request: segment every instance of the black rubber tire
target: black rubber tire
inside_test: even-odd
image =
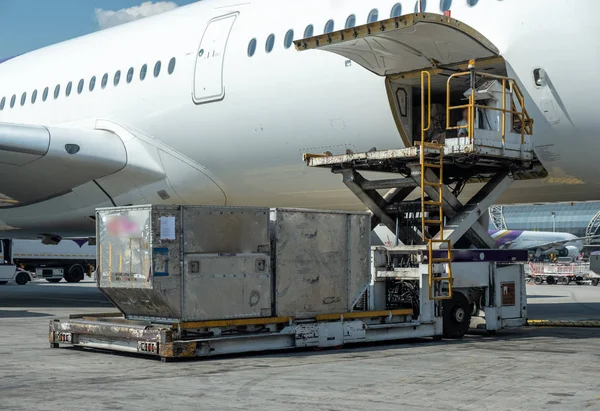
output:
[[[536,283],[534,284],[541,285],[543,282],[543,278],[541,277],[537,277],[536,275],[534,282]]]
[[[552,276],[548,276],[546,279],[546,283],[549,285],[557,284],[556,283],[556,279]]]
[[[446,300],[443,301],[443,332],[444,338],[453,339],[461,339],[468,331],[470,326],[471,314],[471,305],[467,297],[463,294],[459,292],[454,292],[452,299]]]
[[[29,279],[28,275],[22,272],[19,272],[16,277],[15,280],[15,282],[19,285],[26,285],[29,280]]]
[[[67,282],[71,283],[75,283],[79,282],[84,279],[85,272],[84,268],[80,265],[78,264],[74,264],[76,265],[71,266],[65,274],[64,277]]]
[[[61,281],[61,279],[47,279],[45,280],[51,283],[57,283]]]
[[[598,286],[600,280],[597,278],[595,278],[591,280],[591,285],[594,286]]]
[[[561,283],[564,285],[568,285],[570,283],[570,279],[566,276],[561,279]]]

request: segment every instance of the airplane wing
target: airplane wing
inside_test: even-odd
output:
[[[139,175],[150,174],[154,179],[163,174],[163,169],[150,159],[152,154],[135,142],[137,136],[117,124],[103,120],[89,120],[75,126],[60,127],[50,126],[7,123],[0,123],[0,202],[5,206],[23,205],[40,201],[68,193],[74,188],[118,172],[126,167],[131,168],[131,163],[144,152],[149,162],[137,170]]]

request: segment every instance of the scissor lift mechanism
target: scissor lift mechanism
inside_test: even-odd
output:
[[[443,144],[436,141],[426,141],[426,131],[430,129],[431,97],[431,77],[428,71],[421,71],[421,140],[406,148],[334,155],[330,154],[304,154],[304,160],[309,167],[328,168],[334,173],[342,175],[342,181],[365,205],[372,213],[372,228],[381,223],[396,234],[397,243],[408,245],[422,244],[427,246],[428,254],[421,260],[428,263],[430,300],[452,299],[452,245],[463,239],[468,241],[464,248],[495,249],[495,242],[481,221],[488,211],[515,179],[537,178],[545,173],[536,163],[530,141],[533,122],[525,109],[523,95],[513,79],[474,71],[474,61],[469,61],[469,71],[451,74],[447,81],[446,130],[466,128],[467,137],[446,138]],[[450,98],[451,83],[455,77],[470,77],[471,90],[475,90],[476,79],[492,79],[502,84],[502,108],[488,107],[476,102],[474,92],[470,92],[468,104],[452,106]],[[501,111],[501,131],[491,138],[489,133],[483,138],[476,136],[475,113],[477,108]],[[484,182],[483,187],[464,205],[458,198],[460,187],[472,182]],[[467,125],[450,126],[450,112],[457,109],[468,109]],[[402,177],[380,180],[369,180],[362,175],[362,171],[398,174]],[[520,132],[507,137],[506,126],[509,115],[513,126],[518,123]],[[419,187],[420,202],[406,200]],[[507,107],[507,87],[511,90],[511,107]],[[447,250],[447,255],[440,256],[441,249]],[[377,190],[388,190],[384,196]],[[442,283],[447,284],[444,293]]]

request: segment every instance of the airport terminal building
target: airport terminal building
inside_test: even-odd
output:
[[[516,205],[498,206],[490,208],[490,229],[503,229],[568,232],[578,236],[600,234],[600,202],[582,202],[578,203],[564,203],[529,205]]]

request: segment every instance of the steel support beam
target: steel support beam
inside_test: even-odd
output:
[[[342,174],[344,184],[362,201],[378,220],[393,232],[397,231],[395,221],[385,210],[387,202],[375,189],[363,189],[363,185],[367,180],[353,169],[343,169],[338,172]]]
[[[392,233],[396,233],[396,222],[395,218],[387,212],[386,208],[391,204],[403,201],[413,191],[416,186],[414,182],[411,178],[407,178],[373,181],[367,180],[354,169],[335,170],[335,174],[342,174],[344,184],[365,204],[370,211],[371,215],[371,226],[373,230],[380,223],[384,224]],[[408,234],[405,227],[398,226],[398,240],[405,243],[408,238]],[[375,189],[392,188],[382,197]]]
[[[498,199],[511,184],[512,180],[509,176],[508,171],[502,171],[497,174],[487,182],[483,188],[476,194],[463,206],[457,198],[450,191],[446,186],[443,186],[443,201],[444,213],[449,219],[444,228],[444,235],[445,239],[450,239],[452,243],[457,242],[461,237],[465,236],[472,242],[475,247],[490,249],[496,248],[495,240],[489,235],[487,227],[484,227],[479,221],[482,215],[487,212],[488,208],[498,200]],[[434,187],[426,186],[425,191],[434,201],[438,201],[438,190]],[[431,170],[427,170],[425,177],[426,181],[435,182],[439,182],[438,178]],[[435,238],[440,238],[438,233]]]

